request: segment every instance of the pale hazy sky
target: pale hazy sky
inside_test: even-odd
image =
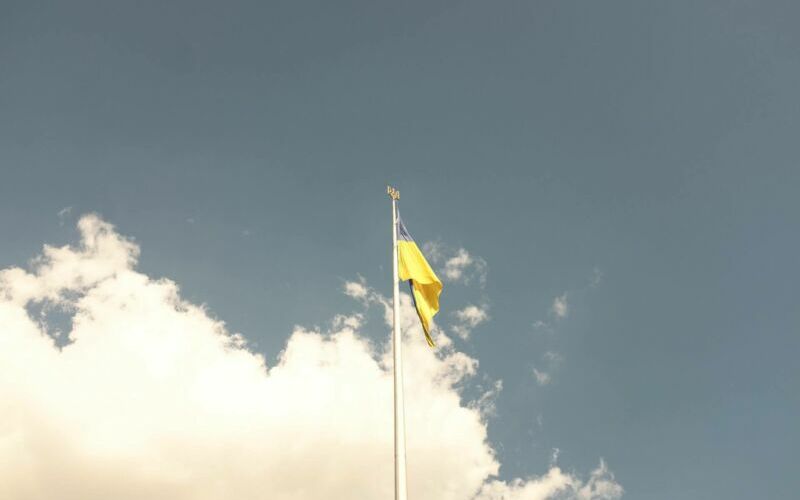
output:
[[[205,307],[273,365],[295,326],[326,328],[336,315],[361,311],[359,303],[341,292],[346,283],[363,281],[382,295],[390,294],[390,208],[384,184],[400,188],[403,219],[446,279],[439,322],[458,350],[479,361],[478,370],[461,391],[465,403],[503,380],[487,430],[504,480],[546,473],[554,458],[564,470],[586,479],[602,457],[629,498],[646,500],[788,498],[794,495],[798,447],[800,315],[798,304],[800,183],[800,5],[792,1],[488,1],[56,2],[21,2],[0,0],[0,269],[26,265],[47,244],[77,244],[79,216],[94,211],[141,247],[138,272],[176,281],[185,300]],[[387,333],[380,308],[369,307],[359,334],[381,343]]]

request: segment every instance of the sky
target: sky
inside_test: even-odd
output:
[[[441,349],[427,352],[416,324],[407,323],[410,489],[417,498],[736,499],[792,497],[800,433],[798,276],[800,41],[796,27],[800,6],[787,0],[404,2],[5,2],[0,2],[0,354],[0,477],[6,499],[51,498],[56,484],[72,498],[108,497],[128,490],[133,498],[276,498],[311,498],[349,485],[351,498],[381,498],[392,491],[386,305],[391,293],[391,208],[384,186],[399,188],[402,219],[445,283],[436,327]],[[238,464],[238,469],[221,467],[213,457]],[[330,462],[344,448],[349,460]]]

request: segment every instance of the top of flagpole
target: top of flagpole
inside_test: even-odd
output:
[[[400,194],[398,190],[392,187],[387,185],[387,193],[391,199],[395,200],[396,201],[400,199]]]

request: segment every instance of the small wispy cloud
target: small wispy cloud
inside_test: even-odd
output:
[[[542,356],[542,363],[540,363],[538,367],[532,367],[532,373],[534,378],[539,386],[549,385],[553,379],[553,374],[558,368],[564,359],[562,355],[557,352],[548,349]]]
[[[588,284],[579,289],[570,289],[553,298],[549,308],[547,321],[539,319],[532,324],[534,332],[543,332],[549,334],[554,334],[571,312],[571,303],[570,299],[574,299],[575,294],[580,299],[589,289],[598,287],[603,278],[603,272],[596,266],[592,271]],[[548,350],[542,356],[541,362],[532,368],[532,374],[538,385],[542,386],[550,384],[553,380],[554,373],[563,361],[563,356],[556,351]]]
[[[497,416],[496,400],[503,388],[503,380],[496,380],[490,389],[484,391],[478,399],[471,402],[469,406],[472,408],[477,409],[484,418]]]
[[[548,333],[546,334],[551,334],[555,333],[555,329],[547,322],[541,320],[537,320],[532,324],[534,331],[539,332]]]
[[[430,241],[423,243],[422,250],[427,259],[432,263],[437,264],[441,262],[444,257],[444,253],[445,251],[443,242],[436,240],[438,241]]]
[[[471,331],[480,324],[483,323],[489,319],[488,310],[488,306],[479,307],[474,305],[470,305],[453,313],[459,323],[453,326],[453,331],[460,337],[465,340],[469,338]]]
[[[454,255],[445,261],[443,272],[445,277],[450,281],[468,284],[473,278],[477,278],[480,284],[484,284],[486,280],[486,261],[479,257],[471,255],[465,248],[459,248]]]
[[[473,264],[473,259],[465,249],[460,248],[455,256],[448,259],[445,263],[445,276],[451,280],[456,281],[462,279],[465,269]]]
[[[560,454],[560,449],[556,447],[553,447],[551,451],[550,463],[551,467],[557,465],[559,456]]]
[[[563,356],[558,353],[554,351],[546,351],[543,356],[543,357],[551,366],[555,366],[560,364],[564,360]]]
[[[359,274],[356,280],[348,280],[344,282],[342,291],[346,295],[358,301],[365,307],[371,304],[379,304],[386,308],[388,314],[391,307],[391,301],[378,292],[367,284],[366,279]],[[434,331],[438,330],[434,323]]]
[[[536,381],[538,385],[543,386],[548,384],[551,382],[552,378],[550,374],[546,372],[538,370],[537,368],[533,368],[533,374]]]
[[[600,285],[604,276],[604,274],[602,270],[596,267],[592,270],[592,275],[590,278],[589,287],[594,288]]]
[[[597,288],[602,282],[604,277],[604,273],[599,267],[594,267],[586,285],[581,288],[573,288],[563,292],[561,295],[555,297],[549,309],[549,313],[559,321],[568,317],[571,309],[570,297],[576,295],[580,298],[583,296],[591,289]],[[552,325],[540,320],[534,323],[534,329],[539,330],[548,329],[552,332]]]
[[[423,242],[422,251],[428,260],[437,267],[440,274],[446,281],[468,285],[475,279],[482,287],[485,283],[487,276],[487,262],[482,258],[471,253],[463,247],[451,247],[439,240]]]
[[[333,330],[343,330],[356,331],[360,329],[364,321],[364,315],[360,313],[353,314],[336,314],[331,322]]]
[[[551,307],[551,311],[557,318],[562,319],[567,317],[569,312],[569,307],[567,299],[567,292],[564,292],[562,295],[555,297]]]
[[[344,284],[344,292],[346,295],[358,300],[364,300],[368,297],[369,289],[364,278],[360,276],[359,277],[358,281],[346,281]]]
[[[68,206],[63,208],[57,212],[57,215],[59,219],[59,224],[60,226],[64,226],[66,219],[68,218],[72,211],[72,206]]]

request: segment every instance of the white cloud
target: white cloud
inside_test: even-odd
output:
[[[477,409],[484,418],[496,416],[497,412],[496,405],[496,400],[503,388],[503,384],[502,380],[497,380],[490,389],[484,391],[478,399],[470,403],[468,407]]]
[[[593,470],[588,481],[587,481],[577,489],[576,494],[578,500],[603,500],[620,498],[624,491],[621,485],[616,481],[613,473],[609,471],[605,462],[601,459],[599,466]]]
[[[613,475],[607,468],[605,463],[601,460],[600,464],[591,474],[587,481],[583,482],[571,475],[565,473],[558,467],[552,467],[545,475],[525,480],[520,479],[510,482],[493,481],[486,484],[477,498],[481,500],[542,500],[551,498],[581,500],[612,500],[619,499],[623,493],[623,489],[616,481]]]
[[[546,369],[539,369],[533,366],[532,373],[538,385],[542,386],[550,384],[553,379],[553,373],[563,361],[563,356],[556,352],[548,350],[542,356]]]
[[[589,287],[592,288],[599,286],[603,279],[604,275],[603,271],[599,268],[595,267],[592,272],[592,276],[590,278]]]
[[[555,298],[551,307],[551,311],[557,318],[562,319],[568,316],[569,310],[567,299],[567,292]]]
[[[564,359],[562,355],[554,351],[546,351],[543,356],[546,361],[552,366],[556,366],[560,364]]]
[[[331,323],[334,330],[348,330],[352,332],[358,331],[362,326],[364,318],[363,314],[356,313],[351,315],[337,314],[333,319]]]
[[[550,374],[546,372],[533,368],[533,374],[536,381],[538,385],[542,386],[546,385],[550,383],[552,379]]]
[[[538,385],[542,386],[550,384],[553,378],[553,374],[564,359],[562,355],[557,352],[552,350],[547,350],[542,356],[543,362],[539,366],[543,365],[547,368],[540,369],[533,366],[532,374]],[[555,314],[558,318],[562,318],[567,315],[568,309],[565,292],[561,297],[556,297],[551,308],[551,313]],[[534,330],[544,332],[552,335],[557,331],[551,324],[538,319],[533,325]]]
[[[72,206],[68,206],[63,208],[57,212],[57,215],[59,219],[59,226],[63,226],[67,217],[71,214],[72,210]]]
[[[465,340],[468,339],[471,332],[475,327],[489,319],[489,316],[486,307],[479,307],[474,305],[470,305],[462,309],[455,311],[454,314],[458,322],[457,324],[453,326],[453,331],[460,337]]]
[[[451,280],[456,281],[461,279],[466,268],[473,264],[473,260],[469,253],[464,249],[462,248],[458,250],[456,255],[448,259],[445,263],[445,276]]]
[[[550,324],[541,320],[537,320],[532,325],[535,331],[539,332],[543,332],[549,334],[554,334],[555,330]]]
[[[135,269],[139,247],[95,215],[80,218],[80,246],[46,247],[30,272],[14,267],[0,270],[0,496],[9,500],[140,498],[183,500],[249,499],[306,500],[325,498],[376,499],[392,496],[391,353],[388,344],[374,346],[359,333],[365,319],[362,314],[336,315],[329,332],[295,328],[274,366],[268,367],[263,357],[248,350],[243,336],[230,332],[204,308],[182,300],[177,284],[167,279],[152,279]],[[460,383],[477,372],[477,360],[446,346],[434,352],[426,346],[408,295],[402,294],[404,339],[405,373],[410,498],[422,500],[475,500],[568,498],[616,499],[623,492],[602,462],[585,482],[554,467],[542,476],[506,482],[494,480],[500,466],[487,440],[485,417],[478,406],[461,405]],[[47,304],[71,314],[70,343],[59,348],[26,308],[33,304]],[[360,281],[345,284],[345,293],[365,302],[381,304],[389,318],[388,301]]]
[[[558,459],[560,454],[560,449],[556,447],[551,450],[551,453],[550,464],[554,466],[558,463]]]
[[[422,251],[431,264],[444,263],[444,266],[438,269],[438,274],[447,281],[457,283],[468,284],[476,279],[481,286],[485,285],[487,274],[487,263],[483,258],[471,254],[464,248],[453,248],[438,240],[423,242]]]
[[[369,290],[363,278],[360,278],[359,281],[346,281],[344,285],[344,293],[349,296],[356,299],[361,300],[367,299]]]
[[[486,262],[483,258],[471,255],[465,248],[458,248],[451,257],[445,258],[444,267],[441,271],[445,280],[457,283],[469,284],[475,278],[481,286],[485,284],[487,275],[487,266]],[[444,259],[444,255],[447,251],[442,244],[437,243],[430,248],[435,248],[434,252],[440,256],[438,260]]]
[[[426,258],[431,262],[436,264],[440,262],[444,257],[445,249],[443,244],[439,241],[429,241],[422,244],[422,251]]]

